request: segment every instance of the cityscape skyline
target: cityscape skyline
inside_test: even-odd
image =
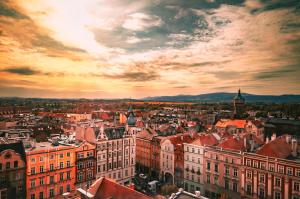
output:
[[[108,2],[95,0],[91,1],[75,1],[70,5],[68,1],[17,1],[0,1],[0,76],[0,96],[59,98],[140,98],[152,96],[222,92],[236,92],[239,87],[246,93],[263,94],[299,94],[300,59],[299,55],[300,43],[299,39],[300,31],[299,2],[295,0],[283,1],[230,0],[222,1],[213,0],[191,1],[120,1],[116,0]]]

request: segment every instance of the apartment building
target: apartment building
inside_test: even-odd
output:
[[[200,136],[192,142],[190,143],[184,143],[184,186],[185,190],[190,192],[193,193],[196,191],[201,191],[199,192],[204,193],[203,181],[204,179],[203,175],[204,163],[204,158],[205,146],[213,146],[218,144],[218,140],[217,139],[213,134],[208,134],[210,135],[202,135]]]
[[[75,187],[75,146],[68,144],[60,144],[57,142],[42,142],[36,143],[33,147],[26,149],[27,175],[26,181],[27,191],[27,199],[36,199],[53,198],[58,195],[62,195],[63,193],[72,191]]]
[[[81,188],[86,189],[95,181],[96,177],[96,146],[85,141],[81,143],[79,144],[81,145],[76,146],[75,151],[75,162],[76,166],[75,168],[76,178],[75,182],[76,186],[76,188]]]
[[[119,127],[107,127],[101,128],[98,138],[96,142],[97,148],[97,178],[104,177],[111,178],[115,180],[119,183],[125,185],[129,185],[132,181],[133,176],[134,178],[135,172],[136,142],[135,135],[130,135],[124,126]]]
[[[286,199],[300,199],[300,161],[297,149],[298,144],[296,139],[292,139],[290,135],[284,135],[276,138],[273,134],[271,141],[269,141],[261,148],[256,151],[256,153],[244,153],[243,158],[243,164],[241,176],[241,182],[242,190],[241,192],[244,196],[244,198],[253,198],[257,199],[263,198]]]
[[[15,143],[1,143],[0,146],[0,198],[7,199],[13,198],[18,199],[25,198],[26,192],[26,160],[25,151],[22,142],[17,142]]]

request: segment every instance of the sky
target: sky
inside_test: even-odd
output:
[[[221,92],[236,92],[240,87],[242,92],[258,94],[300,94],[300,0],[294,0],[135,0],[25,0],[0,0],[0,96],[60,98],[139,98],[151,96]]]

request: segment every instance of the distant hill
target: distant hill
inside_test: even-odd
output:
[[[147,97],[142,99],[142,100],[149,101],[157,101],[186,102],[230,102],[236,94],[237,93],[230,93],[221,92],[217,93],[213,93],[196,95],[183,95],[169,96],[165,96]],[[290,94],[282,95],[259,95],[244,93],[242,93],[242,95],[246,100],[246,102],[272,102],[276,103],[289,102],[299,102],[300,104],[300,95],[294,95]]]

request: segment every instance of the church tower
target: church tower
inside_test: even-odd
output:
[[[127,133],[131,135],[135,135],[136,133],[136,120],[133,110],[132,106],[130,104],[130,106],[127,113],[126,128]]]
[[[244,113],[245,99],[246,98],[242,97],[240,89],[239,89],[237,94],[233,99],[233,104],[234,108],[233,115],[234,118],[241,118]]]

